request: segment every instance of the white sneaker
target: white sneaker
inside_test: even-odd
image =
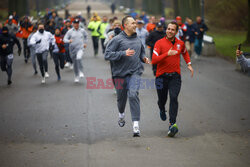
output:
[[[134,121],[133,124],[133,137],[140,137],[139,123],[138,121]]]
[[[74,80],[75,83],[79,83],[79,77],[77,75]]]
[[[70,64],[69,68],[72,70],[73,70],[73,64]]]
[[[45,77],[42,77],[42,79],[41,83],[44,84],[45,84]]]
[[[49,78],[49,76],[48,72],[45,72],[45,78]]]
[[[84,73],[80,71],[79,74],[80,78],[84,78]]]
[[[66,69],[67,68],[71,65],[70,64],[68,61],[65,65]]]

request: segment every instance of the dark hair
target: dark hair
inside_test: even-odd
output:
[[[38,26],[41,25],[45,25],[44,22],[40,22],[39,21]]]
[[[122,25],[124,28],[125,23],[126,23],[128,18],[132,18],[134,17],[128,15],[126,16],[122,19]]]
[[[176,32],[178,32],[179,26],[176,21],[170,21],[172,22],[168,23],[168,25],[171,24],[177,25],[176,26]],[[168,27],[169,26],[167,26],[167,27]]]

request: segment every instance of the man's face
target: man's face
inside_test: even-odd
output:
[[[58,29],[56,29],[55,32],[56,35],[60,35],[60,30]]]
[[[127,18],[127,22],[125,24],[125,29],[131,33],[135,33],[136,31],[136,22],[132,17],[128,17],[130,18]]]
[[[107,17],[103,17],[103,22],[107,23],[106,22],[108,21]]]
[[[153,15],[151,18],[151,22],[154,23],[155,23],[155,17]]]
[[[196,19],[197,23],[201,23],[201,19],[202,20],[200,16],[199,15]]]
[[[44,25],[39,25],[38,28],[38,30],[43,29],[44,29]]]
[[[75,29],[78,29],[79,27],[79,23],[74,23],[73,25]]]
[[[191,19],[188,19],[188,25],[192,25],[193,23]]]
[[[70,27],[71,23],[69,22],[67,22],[66,25],[68,27]]]
[[[137,26],[140,30],[143,26],[143,24],[137,24]]]
[[[97,17],[93,17],[93,20],[96,21],[97,21]]]
[[[175,24],[169,24],[167,28],[166,33],[168,39],[173,39],[177,33],[176,28],[177,28]]]
[[[182,21],[180,20],[176,20],[177,24],[180,25],[182,24]]]

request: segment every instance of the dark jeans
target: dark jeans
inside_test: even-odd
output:
[[[2,56],[0,57],[1,61],[0,60],[1,64],[1,69],[2,71],[6,71],[8,76],[8,80],[11,81],[12,71],[13,56],[13,55],[12,53],[12,58],[11,58],[8,56]]]
[[[202,45],[203,39],[195,39],[195,42],[194,49],[197,55],[200,56],[202,51]]]
[[[105,53],[105,48],[104,44],[105,38],[103,40],[101,37],[101,42],[103,54]]]
[[[97,36],[92,36],[93,45],[94,49],[94,54],[97,55],[98,53],[99,37]]]
[[[152,69],[154,76],[156,76],[157,66],[156,64],[152,64]],[[150,49],[151,60],[152,60],[153,50],[154,49]]]
[[[158,99],[158,103],[159,109],[165,111],[165,106],[167,101],[168,95],[168,91],[170,95],[170,99],[169,116],[169,122],[171,123],[175,123],[178,111],[178,97],[181,87],[181,76],[177,73],[173,73],[171,74],[173,75],[169,74],[170,75],[164,74],[156,78],[156,80],[158,79],[162,79],[163,83],[163,87],[157,89]]]
[[[24,56],[25,60],[28,60],[30,56],[30,48],[29,48],[27,43],[27,39],[23,39],[23,46]]]
[[[65,44],[65,51],[66,49],[65,56],[66,62],[68,62],[72,64],[72,60],[70,56],[69,48],[69,44]]]
[[[45,72],[48,72],[48,64],[47,59],[48,55],[48,51],[45,51],[41,53],[37,53],[37,59],[39,64],[40,70],[42,77],[43,77],[45,76]]]
[[[60,79],[61,75],[60,77],[60,72],[59,65],[62,70],[64,68],[65,58],[65,54],[63,53],[53,53],[53,58],[55,66],[55,70],[57,74],[57,75]]]

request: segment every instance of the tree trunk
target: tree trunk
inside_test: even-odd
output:
[[[250,44],[250,10],[249,12],[250,8],[250,0],[248,0],[248,27],[247,38],[245,42],[245,44]]]
[[[173,0],[174,11],[174,15],[176,18],[179,14],[180,16],[179,7],[179,0]]]

